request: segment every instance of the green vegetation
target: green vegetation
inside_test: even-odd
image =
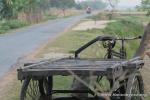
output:
[[[132,21],[130,20],[137,21],[139,22],[137,23],[142,22],[149,22],[150,21],[150,17],[148,16],[135,16],[129,13],[127,14],[118,14],[120,13],[116,14],[118,13],[113,13],[112,15],[109,13],[108,13],[102,12],[104,13],[99,13],[96,15],[87,17],[88,19],[97,20],[110,20],[110,14],[111,16],[111,20],[128,20]]]
[[[59,17],[57,15],[49,14],[45,14],[45,19],[43,20],[50,20],[57,19]]]
[[[6,33],[8,30],[13,29],[19,28],[28,25],[38,23],[42,21],[48,20],[55,19],[59,17],[59,15],[55,14],[52,13],[54,12],[50,9],[54,8],[61,9],[65,17],[71,15],[67,15],[66,12],[67,10],[65,9],[76,7],[80,5],[82,6],[81,9],[84,9],[90,6],[93,8],[97,9],[101,9],[106,7],[106,4],[100,0],[95,0],[95,2],[89,0],[84,2],[76,3],[75,0],[0,0],[0,34]]]
[[[72,53],[78,48],[84,44],[92,39],[93,39],[97,36],[103,35],[102,34],[115,36],[121,38],[128,37],[135,37],[139,35],[142,35],[144,30],[143,26],[141,22],[140,20],[139,22],[139,18],[130,17],[126,17],[124,18],[117,18],[117,20],[116,22],[112,22],[108,24],[108,25],[105,29],[99,30],[101,29],[95,29],[83,31],[70,31],[65,34],[66,35],[61,36],[54,41],[53,43],[48,45],[45,49],[45,50],[47,50],[42,53],[54,52],[71,53]],[[100,52],[104,52],[101,46],[97,46],[100,44],[94,44],[96,45],[92,45],[90,49],[89,47],[83,54],[82,53],[83,57],[102,57],[105,56],[101,54],[105,54]],[[135,54],[134,53],[138,46],[138,41],[128,41],[126,44],[127,48],[128,56],[131,57]],[[100,47],[101,49],[101,51],[96,50]],[[119,49],[119,44],[116,49],[120,50]],[[98,53],[95,53],[96,52]]]
[[[0,0],[0,15],[1,19],[12,19],[17,18],[19,13],[24,13],[29,15],[30,14],[40,14],[45,12],[51,8],[49,7],[65,8],[70,8],[74,6],[75,5],[75,1],[73,0]],[[36,16],[35,17],[36,19]]]
[[[68,8],[74,7],[75,5],[75,1],[73,0],[50,0],[50,3],[52,7],[55,7],[63,9]]]
[[[0,21],[0,34],[2,34],[10,30],[10,29],[14,29],[22,27],[28,25],[27,23],[19,21],[20,20],[4,20]]]
[[[108,14],[103,13],[99,13],[99,14],[87,17],[89,19],[96,20],[94,21],[99,20],[108,20],[109,19]]]
[[[91,0],[87,0],[76,4],[76,8],[79,9],[86,9],[87,7],[91,7],[93,9],[103,9],[107,7],[107,4],[101,0],[93,0],[95,1]]]
[[[46,46],[46,48],[39,54],[42,54],[39,56],[43,56],[42,55],[43,54],[51,52],[68,53],[72,53],[78,48],[87,42],[91,40],[97,36],[100,36],[98,35],[102,34],[100,30],[98,29],[92,29],[94,30],[80,31],[71,31],[71,30],[66,33],[58,38],[52,43]],[[84,52],[87,54],[88,52],[89,51]]]
[[[144,99],[146,100],[150,100],[150,96],[149,96]]]
[[[139,9],[137,10],[147,11],[147,16],[150,16],[150,0],[141,0],[141,5],[136,7]]]
[[[143,33],[143,28],[144,30],[142,23],[143,22],[140,22],[137,18],[131,17],[127,18],[122,18],[115,22],[109,23],[107,27],[103,30],[103,32],[114,36],[121,37],[132,37],[140,35]]]
[[[19,13],[24,13],[28,14],[32,13],[36,13],[39,12],[37,13],[43,12],[48,9],[49,9],[49,4],[51,3],[47,3],[50,1],[48,0],[0,0],[0,6],[1,4],[0,11],[0,15],[1,19],[12,19],[16,18],[15,19],[17,18]]]
[[[64,11],[68,8],[74,7],[76,3],[75,2],[74,0],[50,0],[50,3],[52,7],[54,7],[62,9],[64,16],[67,14],[65,14],[66,12]]]
[[[109,23],[107,27],[104,30],[103,28],[103,32],[108,34],[114,36],[121,38],[130,37],[135,37],[143,34],[144,32],[144,28],[142,24],[138,19],[139,18],[129,17],[127,18],[122,18],[115,22]],[[127,47],[128,57],[130,57],[130,58],[134,55],[135,51],[138,47],[139,43],[138,45],[137,41],[127,41],[126,45]]]
[[[75,7],[75,1],[73,0],[0,0],[0,34],[6,33],[8,30],[13,29],[19,28],[28,25],[38,23],[42,21],[55,19],[61,16],[54,14],[53,10],[53,7],[57,7],[57,9],[63,9],[63,12],[64,16],[70,16],[65,13],[66,9],[70,8]]]

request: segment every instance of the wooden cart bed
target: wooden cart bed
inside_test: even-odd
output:
[[[70,75],[74,74],[79,75],[91,75],[89,74],[96,75],[107,75],[115,77],[117,77],[126,69],[131,69],[140,68],[142,64],[143,66],[143,61],[138,58],[130,60],[118,60],[112,59],[108,60],[104,59],[81,59],[63,58],[65,59],[61,59],[52,61],[42,61],[37,63],[29,64],[27,65],[29,66],[25,66],[19,69],[18,70],[18,79],[21,80],[25,79],[27,77],[43,77],[57,75]]]

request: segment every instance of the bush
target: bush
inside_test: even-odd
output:
[[[2,34],[6,32],[6,30],[0,29],[0,34]]]
[[[11,28],[7,25],[5,25],[0,27],[2,28],[0,29],[5,30],[9,30]]]
[[[5,21],[7,22],[2,25],[6,26],[5,25],[10,27],[10,29],[14,29],[22,27],[27,25],[27,23],[17,20],[8,20],[10,21]]]
[[[0,34],[2,34],[6,32],[11,29],[14,29],[22,27],[27,25],[27,23],[17,20],[4,20],[0,22]]]
[[[108,18],[106,14],[100,13],[99,14],[87,17],[88,19],[97,20],[107,20]]]
[[[45,14],[45,20],[52,20],[58,18],[58,16],[56,15],[47,14],[46,16]]]

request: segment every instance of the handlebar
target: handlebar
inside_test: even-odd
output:
[[[120,38],[114,40],[131,40],[142,39],[142,36],[137,36],[139,37],[127,38]]]
[[[141,36],[140,36],[132,38],[117,38],[109,36],[99,36],[94,39],[90,41],[81,47],[77,50],[75,52],[75,58],[77,58],[79,53],[80,53],[85,49],[91,45],[98,41],[103,41],[101,42],[106,41],[114,41],[113,47],[114,46],[115,46],[116,41],[118,40],[122,41],[131,40],[141,39],[143,37]]]
[[[115,38],[114,37],[106,36],[99,36],[94,39],[90,41],[81,47],[77,50],[75,52],[75,58],[77,58],[79,53],[80,53],[85,49],[91,45],[98,41],[104,41],[111,40],[115,40]]]

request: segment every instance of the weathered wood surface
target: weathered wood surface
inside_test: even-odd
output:
[[[118,74],[117,77],[123,73],[123,69],[136,69],[140,68],[143,64],[143,61],[138,57],[130,60],[112,60],[114,59],[109,60],[87,59],[69,59],[71,58],[66,59],[62,59],[50,62],[46,61],[47,62],[43,62],[32,64],[28,66],[23,67],[19,69],[18,70],[19,77],[23,78],[25,75],[25,77],[30,76],[44,76],[61,75],[69,75],[73,74],[82,75],[90,75],[88,74],[97,75],[106,75],[110,72],[112,74]]]

